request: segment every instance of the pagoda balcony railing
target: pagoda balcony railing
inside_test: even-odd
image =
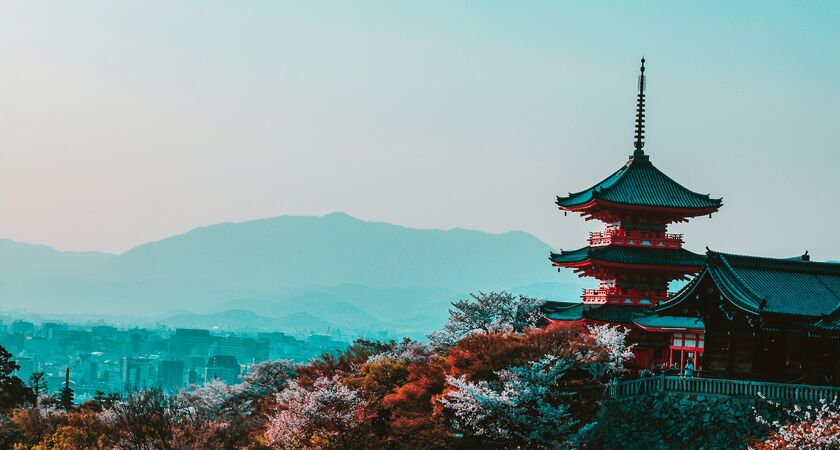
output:
[[[832,401],[840,398],[840,387],[780,383],[695,377],[655,376],[653,377],[626,381],[607,385],[605,394],[613,398],[627,397],[664,392],[677,392],[691,394],[713,395],[734,397],[763,398],[775,401],[809,402]]]
[[[600,232],[590,232],[589,237],[589,242],[590,246],[601,246],[612,245],[657,248],[681,248],[683,241],[683,234],[660,233],[654,232],[630,231],[619,229],[608,229]]]
[[[649,291],[634,289],[624,289],[616,287],[583,289],[582,298],[583,302],[591,304],[604,303],[630,304],[639,305],[652,305],[669,299],[673,293],[662,291]]]

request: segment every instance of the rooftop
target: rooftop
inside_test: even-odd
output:
[[[831,318],[836,314],[838,321],[835,325],[840,329],[840,264],[810,261],[806,254],[801,257],[784,259],[738,255],[708,251],[704,270],[671,300],[659,308],[666,309],[687,299],[702,281],[710,277],[726,299],[741,309],[754,314],[765,313],[817,317],[821,318],[823,327],[833,326]]]
[[[626,164],[604,180],[585,190],[570,194],[565,197],[557,197],[557,205],[566,210],[580,210],[585,209],[597,201],[602,201],[622,205],[641,207],[689,210],[698,210],[697,215],[703,215],[716,210],[722,205],[722,199],[713,199],[707,194],[699,194],[684,187],[666,175],[651,163],[649,157],[641,151],[636,151]]]
[[[644,307],[632,307],[610,304],[603,304],[597,305],[569,302],[546,301],[541,310],[549,320],[558,321],[576,321],[586,319],[590,321],[611,323],[616,324],[634,325],[644,328],[675,329],[704,329],[704,322],[698,318],[688,317],[681,317],[655,314],[653,309]]]
[[[671,266],[695,268],[703,267],[704,260],[703,256],[681,248],[677,249],[671,249],[636,247],[609,245],[607,246],[585,247],[575,250],[557,253],[551,252],[549,260],[558,265],[571,265],[593,260],[623,264],[662,266]]]

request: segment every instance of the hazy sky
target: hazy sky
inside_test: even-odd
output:
[[[530,231],[559,249],[583,246],[586,231],[597,225],[556,211],[554,195],[587,188],[621,166],[632,149],[634,99],[639,56],[648,57],[648,151],[656,165],[689,188],[725,198],[721,213],[676,228],[686,233],[688,247],[791,257],[808,248],[816,259],[840,258],[840,124],[840,2],[676,2],[619,4],[542,2],[149,2],[36,2],[27,0],[0,4],[0,237],[51,245],[59,249],[118,251],[207,224],[287,214],[322,214],[340,210],[364,219],[424,228],[464,227],[495,232],[518,230]]]

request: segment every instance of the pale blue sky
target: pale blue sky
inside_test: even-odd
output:
[[[817,259],[840,258],[840,206],[838,120],[840,113],[840,2],[629,2],[625,3],[495,2],[43,2],[23,1],[0,4],[0,237],[52,245],[60,249],[118,251],[202,225],[286,214],[322,214],[338,210],[363,218],[425,228],[463,227],[492,231],[525,230],[563,249],[582,246],[586,231],[597,225],[557,212],[552,196],[586,188],[620,166],[631,151],[635,87],[639,56],[648,57],[649,104],[647,149],[658,167],[692,189],[724,197],[724,208],[712,220],[700,219],[676,229],[686,233],[688,246],[786,257],[809,249]]]

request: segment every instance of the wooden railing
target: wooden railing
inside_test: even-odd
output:
[[[733,396],[731,397],[762,397],[776,401],[803,401],[807,402],[825,400],[831,401],[840,398],[840,387],[793,384],[706,378],[698,378],[667,376],[656,376],[652,377],[621,382],[608,385],[605,394],[613,398],[618,398],[665,391],[695,394]]]
[[[589,242],[591,246],[601,246],[615,244],[613,245],[664,248],[680,248],[683,242],[683,236],[680,234],[656,233],[619,230],[606,230],[602,232],[590,232],[589,237]]]

